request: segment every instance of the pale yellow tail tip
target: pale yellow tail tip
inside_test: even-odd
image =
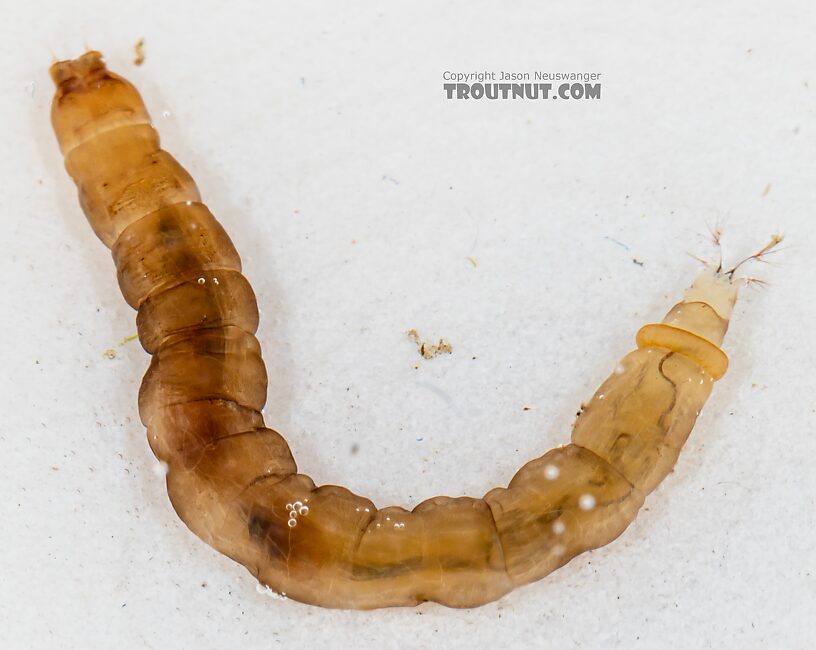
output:
[[[684,302],[702,302],[711,306],[721,318],[729,321],[736,301],[739,288],[739,284],[725,274],[712,269],[707,268],[698,276],[690,287],[684,292]]]

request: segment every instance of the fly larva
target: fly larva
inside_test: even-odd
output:
[[[728,358],[720,348],[739,289],[733,271],[705,270],[660,323],[646,325],[637,333],[637,348],[624,357],[578,417],[570,441],[523,466],[505,488],[494,488],[482,498],[433,497],[410,511],[397,507],[378,509],[371,501],[334,485],[316,486],[308,476],[299,473],[284,437],[266,427],[260,412],[266,398],[267,377],[255,332],[258,325],[257,301],[229,237],[204,204],[190,175],[162,148],[139,93],[130,83],[107,70],[99,53],[91,51],[74,60],[55,63],[50,71],[57,88],[52,111],[53,124],[69,173],[78,186],[81,205],[95,233],[112,250],[122,294],[137,312],[138,339],[153,357],[139,392],[139,409],[153,453],[167,466],[167,492],[180,518],[201,539],[248,568],[263,585],[300,601],[326,607],[365,608],[413,605],[429,599],[452,607],[473,607],[495,600],[516,586],[538,580],[582,552],[610,543],[633,521],[646,496],[671,471],[715,380],[725,374]]]

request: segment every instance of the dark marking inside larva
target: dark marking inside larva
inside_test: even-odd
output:
[[[273,519],[268,516],[259,512],[252,512],[247,519],[247,531],[250,539],[263,549],[268,559],[286,561],[290,554],[290,529],[284,524],[279,523],[277,519]]]

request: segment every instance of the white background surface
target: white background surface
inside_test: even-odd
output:
[[[809,2],[687,2],[672,9],[649,2],[447,2],[111,3],[18,3],[4,9],[0,66],[2,277],[3,418],[0,427],[0,647],[9,648],[527,647],[594,648],[812,648],[816,602],[813,333],[816,178],[816,11]],[[319,483],[341,483],[381,504],[412,506],[434,494],[480,494],[507,481],[522,463],[567,440],[574,412],[629,349],[639,325],[662,317],[700,267],[686,252],[714,258],[706,226],[724,225],[725,259],[734,261],[778,231],[787,236],[785,251],[750,270],[771,283],[767,290],[744,290],[725,344],[733,365],[712,395],[677,466],[618,542],[578,558],[546,579],[477,610],[457,611],[436,606],[369,612],[328,611],[258,594],[250,574],[200,542],[175,518],[137,416],[136,393],[148,359],[137,342],[115,344],[135,332],[134,315],[120,297],[110,256],[85,223],[49,127],[50,56],[76,57],[86,44],[106,52],[109,65],[139,86],[167,147],[192,172],[208,204],[234,238],[260,302],[262,343],[270,375],[267,421],[286,434],[301,468]],[[589,102],[453,102],[443,99],[442,72],[491,69],[602,72],[603,99]],[[404,334],[408,328],[453,342],[454,354],[425,362]],[[132,46],[145,36],[146,62],[134,67]]]

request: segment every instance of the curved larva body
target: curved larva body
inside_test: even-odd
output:
[[[638,349],[624,357],[578,418],[569,444],[555,449],[522,467],[506,488],[494,488],[481,499],[434,497],[409,512],[399,507],[381,508],[339,486],[317,486],[298,472],[286,442],[278,433],[265,427],[260,411],[265,401],[267,377],[257,340],[258,312],[252,288],[241,273],[241,262],[227,234],[203,204],[192,178],[160,145],[138,92],[127,81],[107,71],[98,53],[90,52],[76,60],[56,63],[51,71],[58,88],[51,117],[68,170],[79,188],[80,202],[95,232],[112,251],[124,297],[136,310],[140,341],[153,358],[139,394],[140,411],[153,452],[168,465],[167,490],[178,515],[204,541],[247,567],[264,584],[297,600],[329,607],[364,608],[417,604],[428,599],[459,608],[493,601],[516,586],[539,579],[582,552],[611,542],[633,521],[646,495],[670,472],[715,380],[724,373],[728,362],[720,347],[736,296],[736,286],[727,276],[706,271],[660,324],[646,325],[638,335]]]

